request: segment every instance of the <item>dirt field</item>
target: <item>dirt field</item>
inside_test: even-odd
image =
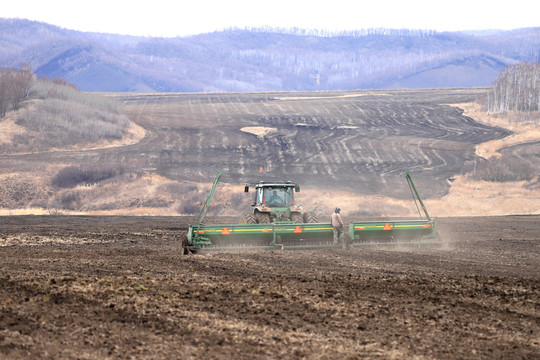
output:
[[[444,244],[437,246],[421,247],[365,248],[348,250],[270,251],[182,256],[180,252],[181,233],[192,219],[173,217],[98,217],[23,216],[0,218],[0,358],[51,359],[275,359],[439,358],[532,359],[540,356],[540,216],[445,218],[436,220]]]

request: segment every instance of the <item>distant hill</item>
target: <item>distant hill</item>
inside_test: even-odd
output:
[[[43,23],[16,19],[0,19],[0,67],[18,67],[24,63],[30,63],[34,72],[51,78],[61,77],[85,91],[122,92],[276,91],[290,90],[297,91],[402,88],[469,87],[490,85],[503,67],[520,62],[540,62],[540,28],[473,33],[378,29],[337,34],[312,33],[299,30],[267,29],[231,30],[186,37],[168,38],[152,38],[72,31]]]

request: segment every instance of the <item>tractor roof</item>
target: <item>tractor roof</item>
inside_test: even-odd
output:
[[[295,184],[288,181],[289,182],[277,183],[278,182],[267,183],[261,182],[255,185],[256,188],[267,187],[295,187]]]

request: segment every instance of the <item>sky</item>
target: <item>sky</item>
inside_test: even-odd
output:
[[[510,29],[540,26],[540,2],[535,0],[490,1],[480,0],[367,0],[187,0],[146,0],[6,0],[0,8],[0,17],[35,20],[73,30],[143,36],[167,37],[186,36],[230,28],[263,27],[314,29],[331,31],[356,30],[373,28],[416,29],[443,31]]]

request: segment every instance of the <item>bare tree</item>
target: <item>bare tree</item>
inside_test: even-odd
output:
[[[20,69],[8,68],[10,69],[0,68],[0,117],[4,117],[8,111],[16,109],[20,106],[20,103],[29,97],[30,89],[35,77],[31,70],[30,65],[24,63]]]
[[[523,63],[504,68],[488,93],[488,112],[495,113],[506,113],[513,110],[529,113],[538,112],[540,108],[540,63]]]

